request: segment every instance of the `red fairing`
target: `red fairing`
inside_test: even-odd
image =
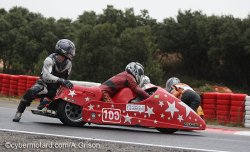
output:
[[[119,94],[113,98],[114,103],[107,103],[100,101],[94,101],[88,102],[83,106],[83,110],[82,114],[84,122],[90,122],[98,124],[113,124],[133,126],[140,126],[160,128],[172,128],[188,130],[204,130],[206,127],[205,121],[199,116],[192,109],[175,97],[163,89],[159,87],[155,87],[155,91],[150,97],[145,100],[139,102],[133,103],[129,103],[130,99],[134,97],[130,90],[126,89],[121,90],[120,94]],[[124,95],[127,94],[128,96]]]
[[[93,100],[97,100],[100,101],[102,97],[102,94],[100,88],[96,86],[90,87],[86,87],[73,85],[75,86],[71,89],[70,89],[63,87],[60,88],[55,98],[56,99],[63,99],[65,101],[73,103],[82,107],[85,102],[89,102]]]
[[[150,94],[150,97],[144,100],[139,101],[130,103],[136,97],[130,88],[125,88],[116,94],[112,99],[115,103],[109,103],[101,101],[102,95],[101,91],[99,87],[90,87],[74,86],[73,90],[62,87],[58,92],[56,99],[60,99],[83,107],[82,112],[83,121],[92,123],[101,124],[112,124],[130,126],[140,126],[158,128],[169,128],[189,130],[205,130],[206,126],[205,121],[194,111],[184,103],[169,93],[164,89],[160,87],[153,86],[145,90],[146,92]]]
[[[133,99],[136,98],[135,92],[134,94],[130,88],[125,88],[119,92],[112,98],[115,103],[122,103],[126,104],[127,103]]]

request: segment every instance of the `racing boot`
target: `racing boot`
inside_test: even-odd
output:
[[[13,122],[19,122],[21,118],[22,114],[23,113],[17,112],[16,113],[13,119]]]
[[[19,122],[21,118],[22,114],[26,108],[26,104],[27,106],[26,101],[27,100],[22,99],[19,104],[17,110],[17,111],[13,119],[12,118],[13,122]]]

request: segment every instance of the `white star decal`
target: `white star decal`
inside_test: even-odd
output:
[[[89,110],[93,110],[94,105],[89,104],[91,105],[87,106],[89,107]]]
[[[175,106],[175,102],[172,103],[172,104],[168,102],[167,102],[169,107],[164,111],[166,112],[170,112],[173,119],[174,113],[175,112],[179,112],[179,111]]]
[[[98,117],[101,117],[101,114],[98,114]]]
[[[141,121],[142,120],[138,120],[139,124]]]
[[[165,116],[162,112],[161,117],[162,118],[166,117]]]
[[[125,110],[123,110],[123,113],[125,113]]]
[[[190,113],[192,110],[194,112],[190,107],[183,102],[178,102],[179,104],[185,107],[186,111],[186,118]]]
[[[74,97],[76,94],[74,90],[68,90],[70,91],[68,95],[71,95],[69,96]]]
[[[92,120],[90,119],[89,117],[88,121]]]
[[[148,116],[144,115],[144,119],[145,118]]]
[[[168,97],[165,93],[164,97]]]
[[[169,118],[168,116],[168,120],[171,120],[170,116]]]
[[[134,117],[135,116],[138,114],[134,113]]]
[[[149,108],[147,105],[147,111],[144,113],[147,113],[150,118],[151,113],[152,114],[156,114],[153,112],[153,107]]]
[[[100,106],[98,103],[97,107],[99,108]]]
[[[163,107],[162,106],[164,105],[163,101],[159,101],[159,106]]]
[[[197,119],[194,120],[197,122]]]
[[[114,105],[112,103],[111,107],[114,108]]]
[[[154,124],[157,124],[158,121],[156,120],[154,120]]]
[[[86,96],[85,101],[90,101],[90,99],[91,98],[87,97]]]
[[[183,119],[182,116],[183,118],[183,115],[179,115],[177,119],[179,120],[180,123]]]
[[[128,112],[126,116],[124,116],[125,120],[124,123],[129,122],[131,125],[131,119],[132,119],[128,114]]]

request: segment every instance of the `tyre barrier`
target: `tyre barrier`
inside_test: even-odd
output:
[[[9,96],[17,96],[18,94],[18,78],[20,77],[13,75],[11,75],[10,78],[10,83]]]
[[[203,109],[204,115],[204,119],[208,121],[215,121],[216,119],[216,104],[217,92],[206,92],[208,93],[203,93],[201,96],[202,99],[201,104],[201,105]]]
[[[10,81],[10,75],[8,74],[1,74],[1,79],[2,77],[1,84],[1,92],[0,93],[3,95],[8,96],[9,95]]]
[[[217,110],[216,114],[217,114],[216,116],[218,123],[222,124],[226,124],[229,123],[230,117],[229,112],[230,114],[230,104],[231,94],[227,93],[217,93],[216,100],[216,112]]]
[[[243,125],[244,119],[245,106],[244,103],[245,105],[245,100],[247,95],[245,94],[231,94],[231,98],[230,113],[230,123],[233,124],[239,124]]]
[[[0,73],[0,94],[6,96],[19,96],[19,97],[23,96],[26,91],[36,83],[36,81],[40,78],[37,76],[19,75],[12,75]],[[100,84],[101,83],[89,82],[80,81],[70,80],[74,85],[78,85],[88,87],[95,86],[99,86]]]
[[[25,75],[19,75],[18,84],[18,96],[23,96],[23,95],[27,89],[26,86],[27,80],[27,76]]]
[[[246,96],[245,101],[245,106],[244,104],[245,108],[245,111],[244,124],[245,127],[249,127],[250,129],[250,96]]]
[[[207,92],[200,95],[202,100],[201,103],[204,113],[204,119],[207,121],[216,121],[220,124],[244,125],[246,127],[250,126],[250,96],[245,95],[247,94],[226,93],[211,92]]]

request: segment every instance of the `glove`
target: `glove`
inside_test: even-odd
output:
[[[73,84],[68,80],[67,80],[60,78],[56,81],[59,83],[64,86],[65,86],[70,89],[74,88],[73,87]]]

